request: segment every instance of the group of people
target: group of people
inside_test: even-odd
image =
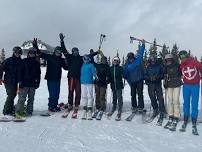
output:
[[[33,47],[29,48],[27,58],[21,59],[22,51],[21,47],[17,46],[13,48],[13,55],[5,60],[0,67],[0,85],[4,84],[6,89],[7,97],[3,111],[3,115],[12,115],[19,119],[24,116],[32,116],[35,92],[40,85],[41,74],[39,58],[47,60],[47,66],[45,78],[47,81],[47,85],[49,94],[48,103],[48,110],[51,112],[57,112],[61,110],[58,105],[58,101],[60,93],[60,89],[62,69],[68,70],[68,104],[65,105],[66,110],[63,116],[66,116],[73,110],[72,118],[76,118],[80,103],[82,99],[84,112],[82,118],[90,120],[94,118],[101,120],[102,116],[106,109],[106,92],[108,84],[110,84],[113,96],[112,108],[108,114],[109,118],[118,109],[116,120],[121,120],[122,109],[123,105],[123,98],[122,91],[124,87],[124,79],[127,81],[131,89],[131,103],[132,113],[143,113],[144,109],[144,97],[143,93],[144,83],[148,86],[148,92],[153,110],[152,119],[159,115],[157,123],[162,125],[166,112],[170,118],[164,127],[169,129],[175,132],[180,116],[180,99],[181,86],[183,86],[183,96],[184,100],[183,104],[184,122],[180,130],[185,132],[190,116],[190,104],[191,108],[192,130],[193,134],[198,134],[196,124],[197,124],[200,81],[200,71],[202,71],[202,64],[190,57],[186,50],[179,51],[179,56],[181,64],[174,60],[172,54],[166,54],[164,65],[158,62],[157,55],[150,56],[147,66],[144,66],[142,62],[145,49],[145,42],[143,39],[139,48],[136,54],[132,52],[128,53],[126,62],[122,67],[120,64],[120,58],[116,55],[112,60],[112,66],[109,66],[106,56],[99,49],[96,53],[91,49],[89,54],[81,56],[77,47],[72,48],[71,54],[66,49],[64,41],[64,35],[60,33],[60,46],[55,47],[53,54],[45,54],[38,48],[37,39],[33,39]],[[168,108],[165,107],[162,85],[166,89],[168,100]],[[94,57],[100,53],[101,59],[100,63],[94,63]],[[18,101],[16,106],[14,106],[14,100],[18,91],[19,96]],[[95,106],[96,110],[93,113],[94,91],[95,86]],[[26,110],[24,106],[28,95]],[[63,53],[65,58],[61,57]]]

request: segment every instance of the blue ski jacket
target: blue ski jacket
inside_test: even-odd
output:
[[[86,63],[88,64],[83,63],[81,70],[81,79],[80,77],[81,84],[94,84],[94,78],[96,77],[96,73],[94,65],[91,63]]]

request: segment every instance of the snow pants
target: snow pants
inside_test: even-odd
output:
[[[81,92],[82,102],[84,103],[84,107],[91,108],[93,107],[93,103],[94,99],[93,96],[93,91],[94,85],[92,84],[81,84]]]
[[[180,117],[180,104],[179,99],[180,95],[181,87],[176,87],[178,88],[167,88],[168,102],[168,115],[171,116],[178,118]]]
[[[31,87],[25,87],[19,92],[18,96],[19,94],[19,98],[16,106],[16,113],[18,113],[22,114],[24,111],[24,106],[26,101],[27,95],[28,97],[27,104],[26,113],[28,114],[32,114],[33,110],[34,100],[35,92],[35,88]]]
[[[15,85],[9,84],[5,84],[5,85],[7,96],[6,103],[5,101],[3,112],[4,115],[12,115],[14,112],[14,100],[17,94],[17,84]]]
[[[151,83],[149,84],[148,85],[148,91],[151,102],[153,109],[159,111],[159,112],[164,113],[165,111],[164,99],[163,94],[162,87],[161,83]]]
[[[101,87],[97,85],[95,87],[96,97],[96,101],[95,99],[96,105],[96,109],[99,110],[105,111],[106,107],[106,88],[105,87]]]
[[[48,106],[50,108],[55,108],[57,107],[60,93],[60,81],[55,81],[47,80],[47,84],[49,93],[49,99],[48,97],[49,101]]]
[[[143,80],[136,82],[132,84],[131,84],[130,88],[131,86],[131,100],[132,108],[138,108],[143,109],[144,107],[143,91]],[[138,102],[137,104],[137,99],[136,97],[138,94]]]
[[[189,117],[190,113],[190,101],[191,103],[191,111],[192,111],[191,115],[192,119],[197,119],[198,115],[198,105],[199,99],[200,85],[198,84],[184,84],[183,87],[183,96],[184,102],[183,107],[184,117]]]
[[[118,113],[121,113],[122,112],[123,102],[122,89],[118,89],[120,90],[112,90],[113,96],[113,106],[112,111],[115,111],[117,106],[117,99],[118,101]]]
[[[81,86],[80,79],[71,77],[72,78],[68,78],[68,86],[69,90],[68,88],[69,92],[68,99],[68,104],[71,106],[73,106],[74,93],[75,91],[75,107],[78,107],[80,105],[81,95]]]

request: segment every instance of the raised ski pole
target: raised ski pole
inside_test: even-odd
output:
[[[136,38],[132,36],[130,36],[130,43],[133,43],[133,41],[137,41],[141,42],[142,40],[143,39]],[[152,44],[153,45],[155,43],[150,42],[145,40],[145,43]],[[160,47],[164,47],[161,45],[156,44],[156,46]]]
[[[99,46],[98,50],[100,51],[102,46],[104,40],[105,42],[106,38],[106,35],[105,34],[101,34],[100,37]],[[101,61],[100,60],[99,53],[97,56],[97,62]]]

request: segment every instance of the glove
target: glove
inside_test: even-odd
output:
[[[19,89],[23,89],[23,87],[22,82],[19,82]]]
[[[62,32],[61,34],[60,32],[59,37],[61,41],[63,41],[65,37]]]
[[[34,89],[38,89],[39,88],[39,84],[37,82],[34,86]]]
[[[33,42],[32,43],[32,44],[34,48],[38,48],[38,45],[37,38],[34,38]]]
[[[5,82],[3,80],[0,80],[0,85],[1,85]]]

